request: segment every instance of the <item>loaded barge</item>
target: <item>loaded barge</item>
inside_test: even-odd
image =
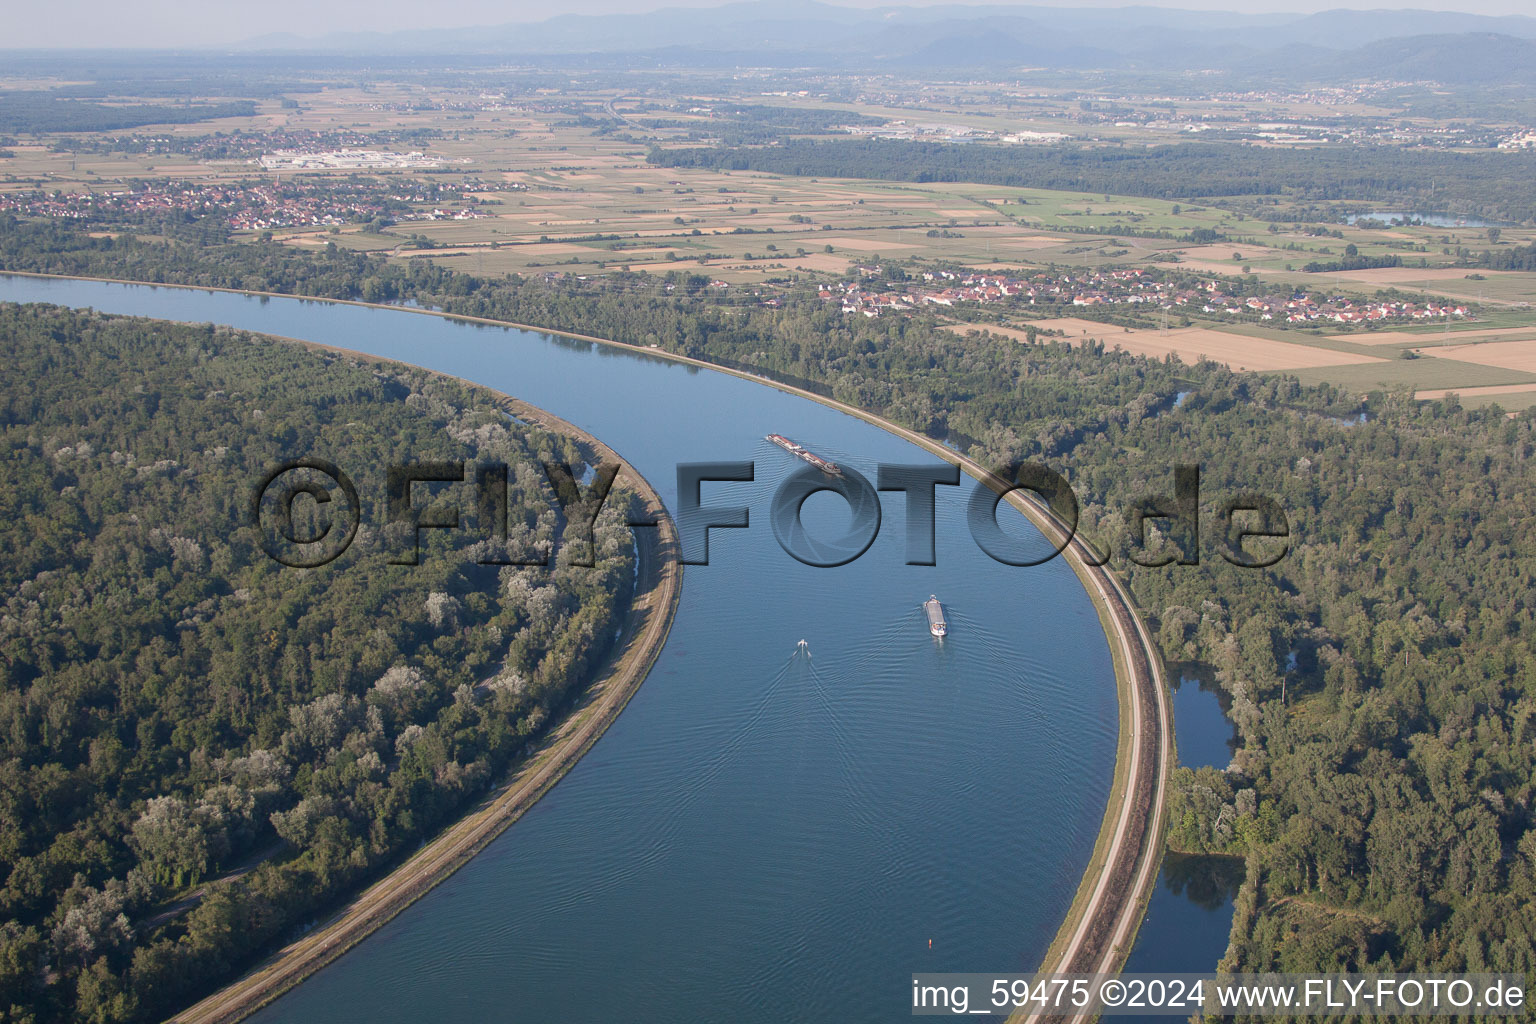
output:
[[[766,439],[827,474],[833,476],[842,476],[842,471],[835,463],[823,458],[800,445],[779,434],[769,434]]]
[[[948,633],[942,605],[935,595],[930,595],[929,599],[924,603],[924,608],[928,622],[930,633],[935,637],[944,637]]]

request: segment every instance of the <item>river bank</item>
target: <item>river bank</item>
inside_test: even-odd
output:
[[[1139,919],[1145,895],[1155,877],[1160,848],[1163,779],[1171,750],[1165,693],[1158,684],[1159,670],[1155,650],[1124,589],[1109,571],[1093,566],[1091,552],[1079,541],[1066,549],[1067,561],[1096,606],[1102,631],[1110,638],[1119,695],[1119,747],[1113,786],[1100,827],[1098,847],[1056,943],[1069,945],[1072,957],[1081,962],[1118,962]],[[870,413],[772,379],[651,348],[497,320],[459,316],[396,306],[373,306],[378,309],[409,312],[498,327],[513,327],[636,352],[661,360],[711,369],[803,398],[857,418],[963,468],[974,477],[986,479],[986,469],[940,444]],[[1015,493],[1009,498],[1047,536],[1061,536],[1044,511]],[[365,307],[370,304],[340,300],[316,300]],[[191,286],[166,286],[198,291],[220,290]]]
[[[1120,741],[1115,783],[1095,853],[1070,910],[1040,969],[1049,973],[1115,973],[1123,966],[1153,891],[1162,859],[1167,778],[1175,759],[1171,704],[1160,655],[1125,586],[1107,567],[1097,565],[1081,536],[1073,538],[1074,567],[1096,593],[1095,604],[1109,619],[1106,628],[1120,644],[1116,652],[1116,675],[1122,706]],[[1038,1021],[1043,1015],[1019,1010],[1012,1020]],[[1052,524],[1056,536],[1063,536],[1060,525]]]
[[[616,483],[637,492],[656,527],[634,529],[637,564],[636,584],[622,630],[599,677],[584,691],[579,703],[502,788],[315,929],[278,951],[248,974],[171,1018],[184,1024],[226,1024],[250,1015],[335,960],[441,883],[509,827],[558,782],[596,742],[639,689],[664,644],[680,601],[682,569],[674,529],[660,498],[645,478],[602,441],[548,412],[513,397],[493,392],[510,414],[545,431],[574,438],[587,449],[591,463],[618,461],[622,467]],[[295,339],[277,340],[372,362],[390,362],[366,353]]]

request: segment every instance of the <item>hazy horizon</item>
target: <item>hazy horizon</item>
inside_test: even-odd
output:
[[[219,48],[278,33],[313,39],[337,32],[392,32],[424,28],[455,28],[541,22],[561,14],[645,13],[670,8],[713,8],[741,0],[683,0],[638,4],[599,0],[572,0],[554,15],[547,5],[521,0],[469,0],[433,11],[430,27],[420,20],[421,6],[402,0],[334,0],[318,3],[301,0],[273,0],[257,8],[235,9],[184,0],[150,0],[134,3],[110,3],[103,0],[61,0],[49,9],[50,17],[30,19],[11,28],[4,49],[104,49]],[[1155,7],[1174,9],[1305,15],[1330,10],[1426,10],[1490,16],[1529,15],[1529,0],[1445,0],[1433,3],[1385,6],[1377,0],[1266,0],[1253,11],[1232,0],[1180,0],[1168,3],[1117,3],[1112,0],[1058,0],[1037,4],[967,0],[976,6],[1049,6],[1079,8]],[[949,0],[898,4],[839,0],[835,6],[858,8],[933,6]]]

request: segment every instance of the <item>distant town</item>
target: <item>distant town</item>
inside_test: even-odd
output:
[[[1373,299],[1285,290],[1262,296],[1232,295],[1215,276],[1196,286],[1183,279],[1173,281],[1149,270],[1135,268],[1065,272],[1044,271],[1017,277],[1003,274],[923,271],[915,281],[895,289],[868,285],[864,279],[883,279],[886,269],[879,265],[857,266],[860,277],[821,288],[821,299],[839,303],[844,313],[874,317],[884,314],[908,314],[924,306],[954,307],[963,304],[1010,304],[1015,306],[1088,307],[1124,306],[1151,312],[1165,310],[1293,325],[1320,323],[1359,324],[1392,321],[1420,322],[1468,319],[1471,315],[1466,305],[1427,300],[1420,302],[1379,298]]]
[[[140,220],[169,213],[222,216],[232,230],[262,230],[276,228],[335,226],[381,218],[392,221],[465,220],[487,216],[478,209],[481,200],[460,191],[410,179],[384,183],[375,179],[347,180],[326,177],[273,182],[198,184],[174,180],[134,183],[128,187],[99,191],[33,191],[0,193],[0,212],[71,219]],[[422,204],[444,204],[421,210]]]

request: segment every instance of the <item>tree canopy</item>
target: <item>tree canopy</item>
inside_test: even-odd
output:
[[[1536,949],[1536,613],[1528,596],[1536,549],[1536,413],[1464,408],[1454,398],[1420,404],[1409,392],[1356,396],[1332,386],[1133,356],[1099,342],[1027,344],[979,331],[960,337],[927,315],[849,319],[818,299],[813,285],[792,286],[774,308],[713,295],[697,275],[481,279],[414,261],[404,265],[341,250],[310,252],[269,244],[193,247],[90,238],[76,228],[0,222],[0,266],[390,300],[655,346],[810,387],[958,445],[987,464],[1040,459],[1068,476],[1082,504],[1081,530],[1124,572],[1168,662],[1204,663],[1229,695],[1242,746],[1228,772],[1180,772],[1170,802],[1170,839],[1178,848],[1245,855],[1247,867],[1227,962],[1241,970],[1327,971],[1345,969],[1533,971]],[[1129,559],[1128,511],[1145,496],[1171,493],[1175,464],[1199,464],[1207,535],[1200,564],[1142,567]],[[1225,498],[1250,491],[1274,497],[1291,521],[1290,554],[1268,569],[1240,569],[1211,554],[1211,515]]]
[[[222,329],[99,316],[42,306],[0,305],[0,338],[11,370],[0,385],[0,594],[0,878],[0,1019],[17,1022],[158,1020],[223,981],[440,827],[514,763],[603,657],[627,603],[634,560],[622,494],[610,498],[594,532],[595,567],[578,566],[591,548],[555,544],[566,527],[539,461],[583,462],[576,443],[511,420],[488,393],[411,368],[355,361]],[[508,466],[509,538],[523,550],[557,551],[548,569],[479,565],[491,529],[422,531],[420,565],[392,565],[397,538],[383,524],[386,467],[426,459],[497,461]],[[314,569],[287,568],[268,557],[248,519],[248,497],[270,465],[317,455],[355,476],[362,507],[358,540],[333,563]],[[458,504],[475,509],[471,483],[463,484]]]

